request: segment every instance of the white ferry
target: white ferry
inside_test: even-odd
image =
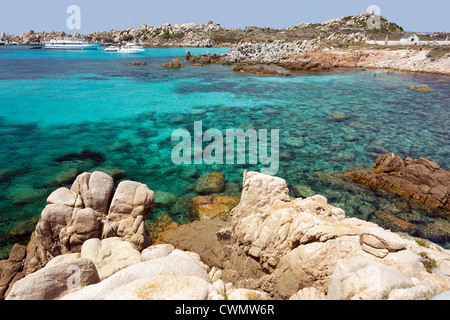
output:
[[[84,40],[55,40],[51,40],[45,44],[45,49],[49,49],[70,50],[96,50],[99,46],[101,44],[92,44],[88,42],[90,41]]]

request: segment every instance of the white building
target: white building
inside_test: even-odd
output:
[[[392,41],[388,39],[388,35],[384,41],[379,41],[369,40],[365,42],[369,44],[374,44],[386,46],[401,45],[399,46],[408,45],[450,45],[450,40],[449,42],[448,38],[444,41],[435,40],[431,41],[421,41],[420,42],[419,37],[416,33],[412,32],[408,32],[402,36],[401,37],[399,41]]]
[[[419,38],[417,34],[413,32],[408,32],[400,38],[400,42],[404,43],[405,42],[412,44],[417,44],[419,42]]]

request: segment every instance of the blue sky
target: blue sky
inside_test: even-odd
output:
[[[450,31],[450,20],[448,16],[450,9],[450,1],[446,0],[409,1],[403,0],[373,0],[369,1],[361,0],[344,0],[340,1],[324,0],[224,0],[181,0],[129,0],[123,1],[109,0],[3,0],[0,4],[0,30],[9,33],[21,33],[31,29],[37,31],[63,30],[69,33],[75,33],[66,27],[66,21],[69,16],[66,12],[68,5],[78,5],[81,10],[81,33],[87,33],[98,30],[123,29],[130,27],[138,27],[144,23],[150,26],[158,26],[164,23],[179,24],[190,22],[205,24],[210,20],[216,21],[226,27],[231,28],[243,27],[253,25],[263,27],[283,28],[295,25],[301,22],[320,22],[348,15],[358,14],[365,11],[369,5],[378,5],[384,17],[399,24],[407,31]]]

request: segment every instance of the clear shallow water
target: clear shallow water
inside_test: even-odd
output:
[[[375,211],[384,211],[421,226],[433,221],[422,209],[403,204],[393,205],[395,198],[341,180],[327,173],[342,172],[354,166],[371,167],[379,155],[391,151],[403,157],[425,157],[448,170],[450,155],[450,112],[449,77],[378,70],[343,70],[330,73],[298,74],[292,77],[262,77],[235,73],[230,66],[215,65],[191,66],[176,70],[161,68],[162,64],[185,54],[187,48],[163,49],[148,49],[144,55],[122,55],[100,51],[60,51],[30,50],[25,47],[0,47],[0,141],[2,148],[0,155],[0,246],[7,246],[18,239],[10,237],[13,227],[40,214],[47,196],[58,187],[70,185],[75,175],[84,171],[102,170],[123,178],[141,181],[161,195],[151,218],[167,212],[179,221],[187,223],[189,198],[195,196],[194,184],[198,176],[206,172],[216,170],[224,172],[228,181],[226,193],[238,195],[244,170],[260,170],[260,165],[174,165],[170,156],[174,143],[169,140],[174,129],[185,128],[193,134],[194,121],[203,121],[203,130],[215,128],[225,133],[225,129],[280,129],[280,168],[277,175],[287,180],[292,188],[323,194],[334,205],[342,207],[348,215],[370,220]],[[104,156],[81,160],[58,162],[57,157],[87,149]],[[426,93],[409,91],[408,85],[427,83],[434,90]],[[222,53],[227,49],[188,49],[194,54],[208,51]],[[146,61],[148,66],[131,66],[124,63],[138,60]],[[333,119],[332,114],[344,114],[344,120]]]

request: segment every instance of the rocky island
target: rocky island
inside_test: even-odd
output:
[[[230,29],[212,21],[202,25],[190,23],[172,25],[168,23],[156,27],[144,25],[134,29],[99,31],[87,34],[67,34],[63,31],[37,32],[30,30],[22,34],[3,34],[2,39],[6,44],[16,44],[29,45],[38,44],[53,39],[84,39],[104,45],[116,45],[134,40],[147,47],[227,47],[231,49],[219,59],[207,59],[201,63],[244,64],[277,64],[291,70],[301,70],[314,71],[340,67],[379,68],[450,75],[450,65],[448,40],[449,32],[417,33],[426,45],[405,45],[387,46],[372,43],[386,38],[399,40],[405,32],[401,26],[381,16],[380,27],[376,29],[367,29],[367,21],[373,14],[365,12],[361,14],[334,19],[320,23],[303,23],[283,29],[263,28],[249,25],[243,29]],[[438,42],[447,43],[447,45],[433,45]]]

